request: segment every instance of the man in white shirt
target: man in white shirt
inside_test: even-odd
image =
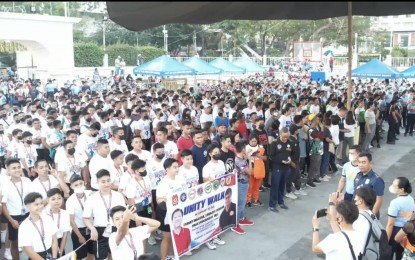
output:
[[[18,240],[18,230],[21,222],[28,217],[27,209],[25,205],[24,200],[25,196],[31,192],[32,192],[32,185],[31,181],[27,178],[22,176],[22,168],[19,159],[11,158],[6,161],[6,165],[8,173],[11,178],[10,178],[9,182],[2,184],[2,197],[3,213],[4,217],[8,220],[8,224],[9,238],[11,244],[10,248],[13,259],[19,259]]]
[[[88,131],[87,131],[79,136],[79,141],[78,139],[76,150],[77,150],[83,153],[90,159],[95,155],[96,149],[97,144],[96,143],[98,139],[97,138],[99,132],[101,128],[100,124],[99,122],[95,122],[89,127]]]
[[[146,150],[150,149],[151,145],[151,133],[149,116],[147,111],[145,110],[141,110],[141,116],[137,123],[139,134],[140,135],[145,146],[144,146]]]
[[[134,136],[132,140],[132,144],[133,150],[132,150],[127,154],[133,154],[137,156],[142,160],[146,162],[151,158],[151,153],[147,150],[143,150],[143,142],[140,136]]]
[[[178,151],[177,144],[167,139],[168,134],[168,130],[164,127],[160,127],[157,132],[158,143],[159,143],[163,144],[164,148],[164,153],[166,158],[172,158],[177,160],[178,156]],[[153,154],[154,144],[151,149],[151,153]]]
[[[113,230],[113,224],[110,215],[112,207],[119,206],[126,206],[124,197],[121,193],[111,190],[112,183],[109,170],[101,169],[96,174],[96,180],[99,190],[90,196],[88,198],[84,207],[83,218],[85,226],[91,231],[91,239],[93,242],[93,246],[95,259],[100,260],[107,259],[110,252],[108,241],[108,239]],[[92,217],[93,221],[90,221]]]
[[[89,165],[89,170],[91,178],[91,186],[94,191],[98,190],[98,186],[96,174],[102,169],[110,169],[113,163],[109,155],[110,151],[108,140],[104,139],[99,139],[97,143],[97,149],[96,154],[92,158]]]
[[[144,253],[143,242],[146,239],[150,236],[151,232],[155,231],[160,225],[159,221],[148,218],[138,216],[135,212],[136,210],[135,206],[129,206],[128,209],[122,206],[117,206],[112,208],[111,213],[111,217],[117,230],[118,231],[112,233],[109,238],[109,245],[113,259],[138,259],[138,257]],[[129,228],[130,221],[140,222],[144,225],[137,227]]]

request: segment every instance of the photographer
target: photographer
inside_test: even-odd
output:
[[[342,259],[356,259],[364,245],[363,244],[365,241],[361,239],[361,237],[358,232],[353,229],[353,223],[358,219],[359,212],[356,206],[352,203],[348,201],[342,201],[336,207],[334,202],[337,200],[337,193],[334,193],[329,196],[329,210],[323,209],[316,212],[312,219],[313,230],[312,245],[312,251],[317,255],[325,253],[327,260],[331,259],[335,260]],[[334,233],[328,235],[324,240],[320,241],[319,232],[320,217],[326,216],[326,214]]]

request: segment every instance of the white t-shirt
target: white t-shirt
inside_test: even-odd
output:
[[[369,221],[361,214],[359,214],[358,218],[353,224],[353,229],[357,232],[358,232],[361,237],[361,238],[365,242],[369,233],[370,225]],[[364,249],[365,244],[362,244],[362,249],[361,247],[360,252],[364,252],[365,247]],[[370,214],[372,213],[370,211],[366,211]]]
[[[126,144],[125,140],[121,140],[121,143],[119,144],[115,143],[112,139],[111,137],[108,141],[109,142],[110,150],[111,152],[115,150],[119,150],[123,152],[124,154],[124,155],[128,153],[128,148]]]
[[[81,134],[78,138],[77,143],[76,150],[89,155],[91,157],[96,153],[96,149],[98,137],[92,137],[88,135],[87,136],[87,132],[83,134]]]
[[[45,251],[44,244],[48,250],[52,245],[52,236],[58,232],[56,225],[49,225],[54,222],[51,217],[45,214],[41,214],[41,221],[40,219],[33,224],[28,216],[20,225],[18,231],[19,235],[18,236],[18,247],[31,247],[36,252],[41,252]],[[38,230],[43,230],[41,223],[43,223],[43,228],[45,236],[44,237],[44,241],[42,244],[42,240]],[[37,225],[37,230],[34,224]]]
[[[213,115],[211,114],[207,114],[203,112],[205,111],[203,111],[200,117],[200,123],[203,124],[207,122],[213,122],[214,120]]]
[[[34,167],[35,162],[37,158],[37,153],[35,145],[31,145],[30,147],[26,147],[22,144],[21,143],[18,147],[18,158],[21,159],[25,159],[28,168]]]
[[[7,148],[9,144],[9,142],[8,138],[4,135],[3,134],[0,138],[0,156],[5,156],[7,153]]]
[[[8,150],[11,154],[11,157],[18,159],[18,148],[21,143],[18,143],[17,141],[13,139],[9,144],[7,148],[7,152]]]
[[[140,119],[137,123],[137,127],[140,131],[141,129],[141,135],[143,139],[149,139],[151,138],[150,123],[152,123],[148,120],[144,120]]]
[[[198,185],[199,179],[199,175],[198,171],[196,167],[192,165],[190,168],[190,169],[185,168],[183,164],[182,166],[179,167],[179,175],[185,178],[186,180],[186,187],[190,188]]]
[[[356,125],[356,123],[352,125],[348,125],[345,121],[344,126],[344,128],[349,130],[352,132],[347,132],[345,133],[345,137],[354,137]]]
[[[64,178],[65,183],[70,183],[70,179],[73,174],[76,174],[82,177],[82,168],[86,165],[85,161],[80,155],[75,153],[73,158],[70,158],[65,155],[67,154],[65,154],[59,158],[59,160],[57,164],[57,171],[59,172],[63,172],[65,173]]]
[[[151,186],[153,190],[156,189],[156,188],[160,182],[166,175],[166,170],[165,170],[163,165],[164,161],[164,159],[159,162],[158,162],[152,158],[146,163],[146,168],[148,178],[149,177],[151,184]]]
[[[47,137],[47,133],[44,129],[36,130],[33,128],[31,128],[30,131],[33,135],[32,138],[45,138]],[[39,144],[35,144],[33,145],[37,148],[35,149],[42,149],[43,144],[41,143]]]
[[[141,153],[137,153],[134,150],[130,151],[127,155],[129,154],[133,154],[139,157],[139,159],[144,161],[146,162],[150,160],[151,158],[151,153],[149,151],[145,150],[141,150]]]
[[[98,190],[98,187],[96,174],[99,170],[104,169],[110,169],[113,164],[113,162],[110,157],[111,156],[107,156],[107,158],[105,158],[99,155],[100,154],[95,154],[93,158],[91,160],[89,165],[89,169],[91,178],[91,187]]]
[[[99,191],[88,197],[84,206],[83,218],[93,217],[93,227],[106,227],[109,222],[112,225],[112,220],[110,216],[107,216],[107,210],[103,200],[104,199],[109,211],[116,206],[126,206],[124,196],[120,193],[115,191],[111,191],[111,195],[105,195],[104,194],[102,198]],[[111,202],[109,200],[111,196]]]
[[[59,187],[59,183],[57,179],[53,176],[49,175],[49,179],[46,181],[40,181],[39,177],[33,180],[32,183],[32,188],[34,192],[37,192],[41,194],[44,200],[45,199],[47,198],[47,191],[51,190],[50,189]]]
[[[58,230],[56,234],[57,238],[62,238],[65,232],[68,232],[72,230],[72,228],[70,224],[70,218],[68,213],[66,210],[60,209],[60,212],[51,214],[50,207],[49,205],[44,208],[43,213],[49,215],[53,220],[53,222],[56,226]]]
[[[120,179],[120,182],[118,186],[118,191],[121,191],[121,189],[124,196],[126,195],[126,188],[132,178],[132,175],[127,171],[125,172],[124,172]]]
[[[157,187],[156,192],[156,198],[158,198],[167,199],[167,195],[171,192],[176,192],[181,190],[186,187],[186,181],[182,176],[178,175],[179,176],[176,176],[174,180],[173,180],[166,176],[162,179]]]
[[[337,125],[331,125],[329,129],[332,136],[332,139],[335,145],[338,145],[339,143],[339,126]]]
[[[226,170],[224,162],[220,160],[218,160],[217,163],[212,162],[214,161],[210,161],[203,167],[202,174],[203,174],[203,178],[208,178],[211,180],[213,180],[220,176],[224,175],[226,172]]]
[[[117,186],[119,186],[122,177],[125,173],[124,168],[125,167],[121,166],[117,169],[113,163],[112,166],[108,169],[111,175],[111,181]]]
[[[173,156],[178,154],[178,150],[177,145],[175,142],[168,140],[166,144],[164,144],[164,150],[165,158],[173,158],[175,157]],[[154,143],[153,146],[151,148],[151,154],[153,154],[153,149]]]
[[[329,235],[324,239],[319,244],[322,250],[326,256],[326,260],[349,260],[353,259],[348,243],[346,238],[342,232],[338,232]],[[362,243],[364,243],[361,238],[361,235],[356,231],[344,231],[347,235],[351,243],[356,256],[358,255],[360,251],[363,247]]]
[[[279,119],[278,119],[280,123],[279,129],[281,130],[284,127],[289,128],[292,122],[291,118],[290,116],[282,115],[281,115]]]
[[[147,206],[152,202],[152,198],[151,187],[150,179],[146,176],[147,177],[143,177],[139,183],[135,178],[131,178],[130,182],[127,184],[126,191],[126,196],[129,200],[130,199],[134,198],[135,203],[138,203],[143,202],[143,206]]]
[[[83,209],[87,199],[91,194],[93,192],[90,190],[85,190],[84,192],[84,196],[83,198],[78,200],[78,199],[75,193],[70,196],[66,202],[66,210],[69,215],[74,215],[74,220],[78,228],[84,228],[85,226],[84,222],[83,221]]]
[[[130,228],[129,231],[117,247],[116,240],[117,232],[112,233],[109,238],[109,244],[113,260],[114,259],[134,259],[134,252],[130,247],[128,243],[132,244],[133,243],[136,250],[137,256],[144,254],[143,241],[150,236],[149,230],[147,225],[143,225],[135,228]],[[131,237],[132,239],[134,241],[131,241]]]
[[[21,177],[21,181],[14,183],[10,180],[5,182],[4,185],[2,183],[2,203],[7,205],[7,208],[11,216],[18,216],[26,214],[28,211],[24,203],[24,199],[27,194],[33,191],[32,183],[29,178],[25,177]],[[23,192],[21,191],[23,187]]]

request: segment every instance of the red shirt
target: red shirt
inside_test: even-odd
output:
[[[176,249],[179,256],[186,252],[187,248],[188,249],[191,242],[190,230],[186,228],[181,228],[180,232],[181,233],[177,234],[173,231],[173,236],[175,243]]]
[[[180,153],[183,150],[188,149],[190,150],[193,145],[193,141],[191,137],[188,138],[190,139],[187,139],[182,136],[180,136],[177,141],[177,147],[179,152],[178,157],[178,162],[180,167],[182,164]]]
[[[247,141],[249,137],[248,135],[248,132],[245,121],[239,121],[239,124],[238,131],[242,136],[246,138]]]

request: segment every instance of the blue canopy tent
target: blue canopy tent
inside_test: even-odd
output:
[[[352,71],[352,77],[365,78],[387,78],[391,79],[402,78],[402,73],[391,67],[383,63],[377,59],[372,59],[371,61],[353,70]]]
[[[223,73],[228,74],[244,74],[246,70],[246,69],[239,67],[228,61],[223,59],[224,58],[218,58],[208,63],[211,65],[217,68],[219,68],[223,70]]]
[[[220,74],[224,71],[222,69],[218,68],[217,68],[202,60],[196,57],[193,57],[181,63],[195,70],[197,75],[215,75]]]
[[[413,66],[401,72],[402,73],[402,77],[405,78],[415,78],[415,66]]]
[[[248,57],[241,57],[232,62],[237,66],[246,69],[246,73],[263,73],[265,70],[265,68],[264,68],[253,61]]]
[[[181,63],[166,55],[163,55],[153,60],[134,68],[133,71],[134,74],[149,75],[163,77],[169,76],[192,75],[196,74],[195,70]]]

